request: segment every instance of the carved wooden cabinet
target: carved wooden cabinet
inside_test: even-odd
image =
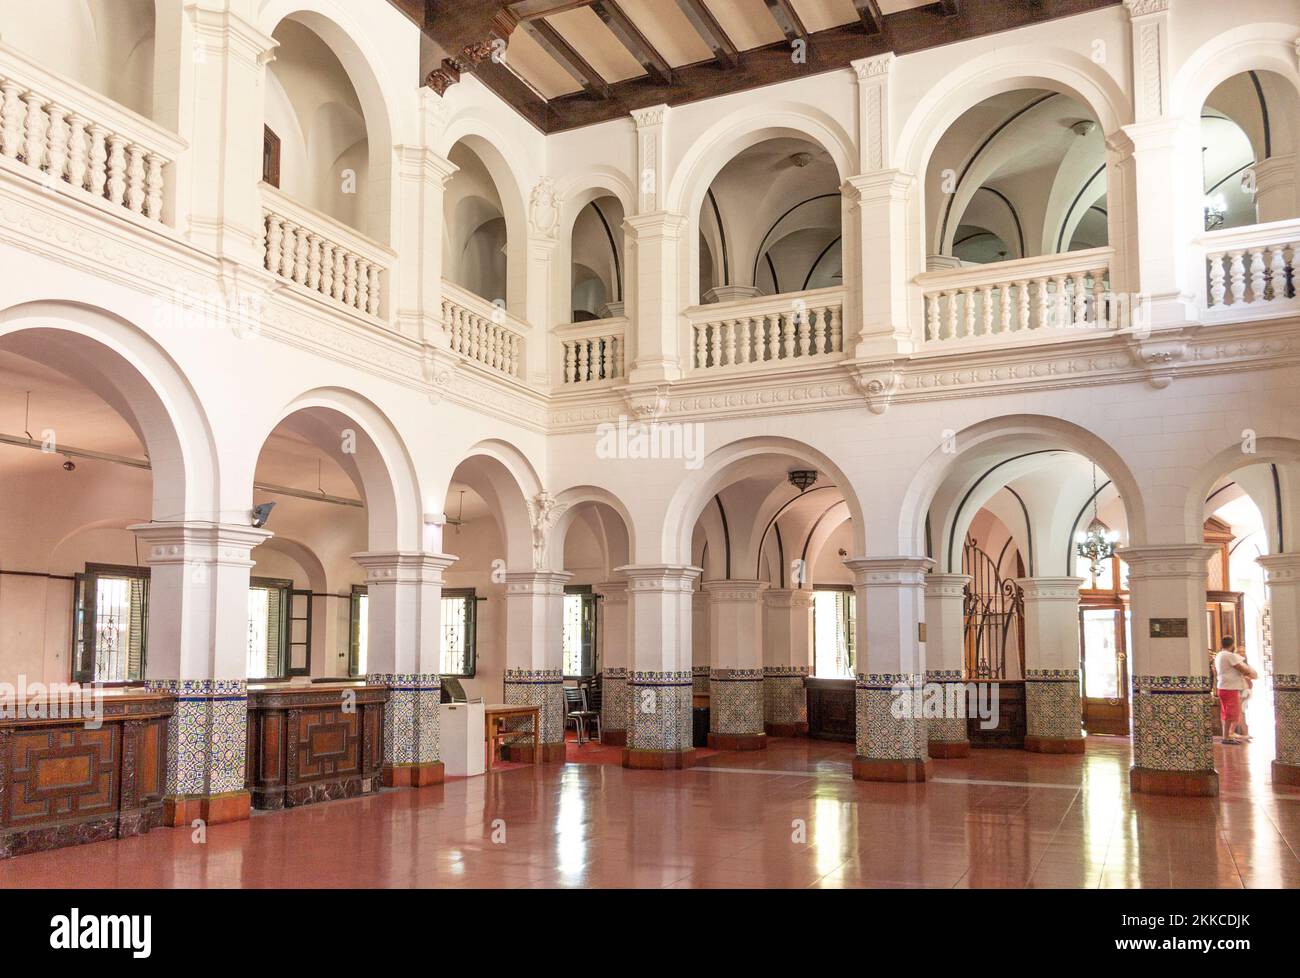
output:
[[[1024,681],[1005,680],[993,682],[998,698],[998,722],[996,726],[985,730],[979,717],[967,717],[968,738],[973,747],[1023,748],[1027,730],[1027,717]],[[985,691],[980,691],[980,702],[987,702]]]
[[[384,713],[389,694],[387,686],[349,683],[303,687],[284,685],[249,686],[248,783],[254,808],[274,810],[378,792],[382,784]]]
[[[142,834],[162,824],[166,789],[167,725],[176,705],[173,696],[139,691],[107,691],[102,694],[102,723],[64,715],[60,718],[0,719],[0,860],[14,855]],[[29,703],[27,717],[37,715]]]
[[[851,679],[827,679],[810,677],[806,681],[808,720],[810,738],[854,743],[856,739],[856,700],[855,681]]]

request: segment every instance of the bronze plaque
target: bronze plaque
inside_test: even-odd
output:
[[[918,640],[923,643],[927,641],[926,634],[926,622],[918,623]]]
[[[1152,618],[1149,623],[1149,638],[1186,638],[1188,634],[1188,618]]]

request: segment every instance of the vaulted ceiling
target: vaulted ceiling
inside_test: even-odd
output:
[[[544,132],[557,132],[620,117],[634,109],[659,104],[679,104],[845,67],[853,60],[891,51],[900,54],[1118,4],[1119,0],[709,0],[389,0],[419,26],[436,50],[425,81],[441,93],[470,71]]]

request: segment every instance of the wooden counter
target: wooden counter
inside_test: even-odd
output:
[[[278,683],[249,685],[248,759],[247,778],[254,808],[274,810],[378,792],[382,785],[384,712],[389,693],[387,686],[344,682],[325,684],[295,685]]]
[[[809,677],[804,681],[807,693],[808,733],[809,738],[855,743],[856,739],[856,684],[854,679],[833,679]]]
[[[0,858],[145,833],[163,823],[163,801],[166,788],[167,723],[176,708],[173,696],[139,689],[103,690],[102,695],[102,725],[88,728],[86,719],[66,717],[51,719],[0,719]]]

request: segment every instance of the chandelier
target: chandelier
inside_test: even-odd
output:
[[[1204,202],[1205,230],[1210,231],[1220,227],[1226,220],[1226,200],[1222,192],[1211,196],[1207,196]]]
[[[788,472],[789,482],[802,493],[815,484],[818,478],[818,473],[813,470],[792,470]]]
[[[1107,529],[1098,517],[1097,500],[1098,495],[1096,465],[1092,464],[1092,491],[1093,517],[1086,531],[1075,533],[1075,548],[1077,556],[1089,560],[1091,576],[1095,579],[1100,576],[1102,562],[1114,555],[1119,537],[1118,532]]]

